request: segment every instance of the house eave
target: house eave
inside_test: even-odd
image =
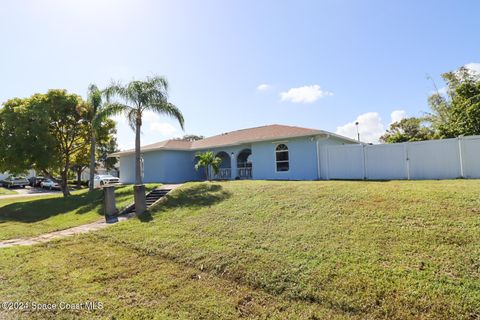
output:
[[[326,131],[318,130],[308,134],[281,136],[273,138],[257,139],[253,139],[240,141],[233,143],[216,145],[203,147],[177,148],[162,147],[145,149],[146,150],[141,150],[141,153],[153,152],[158,151],[195,151],[206,150],[238,146],[260,142],[276,141],[288,139],[292,139],[306,137],[316,137],[325,135],[334,137],[352,143],[362,143],[350,138],[349,138],[336,134]],[[108,157],[118,157],[135,154],[135,150],[129,150],[110,154]]]

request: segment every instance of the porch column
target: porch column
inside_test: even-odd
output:
[[[231,178],[233,181],[236,177],[237,175],[237,153],[230,153],[229,155],[231,159]]]

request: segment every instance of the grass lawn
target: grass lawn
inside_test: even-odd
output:
[[[18,193],[13,190],[10,190],[6,188],[0,187],[0,196],[3,195],[11,195],[16,194]]]
[[[102,190],[96,190],[92,193],[88,193],[88,190],[74,191],[72,196],[65,199],[62,195],[21,198],[0,199],[0,240],[32,236],[38,235],[44,233],[68,228],[95,221],[102,218],[103,213],[102,208]],[[133,193],[132,186],[124,186],[116,190],[117,207],[122,208],[133,202]]]
[[[103,302],[104,309],[89,313],[85,311],[65,311],[56,314],[64,317],[135,318],[234,319],[238,318],[321,319],[480,319],[480,180],[454,180],[445,181],[340,182],[286,182],[240,181],[220,183],[190,183],[174,191],[166,202],[154,210],[150,221],[131,220],[94,233],[32,247],[0,249],[0,301],[77,302],[86,300]],[[50,318],[56,315],[50,311],[32,313],[3,312],[0,317]]]

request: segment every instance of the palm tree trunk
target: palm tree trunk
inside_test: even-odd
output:
[[[139,120],[138,117],[136,122],[135,141],[135,185],[139,185],[143,184],[141,173],[141,154],[140,145],[141,125],[141,117]]]
[[[136,132],[135,141],[135,168],[136,178],[134,190],[135,211],[137,215],[141,215],[147,210],[146,201],[146,197],[145,186],[143,185],[141,169],[141,155],[140,144],[141,126],[142,122],[141,115],[137,115],[136,123],[136,127],[135,134]]]
[[[92,133],[90,151],[90,164],[89,171],[90,169],[89,176],[89,192],[92,192],[94,189],[94,185],[93,183],[95,171],[95,156],[96,142],[96,138],[93,132]]]

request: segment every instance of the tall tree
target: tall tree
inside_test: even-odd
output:
[[[76,177],[76,183],[78,188],[80,188],[82,183],[82,172],[88,167],[90,163],[89,144],[85,143],[84,147],[72,157],[71,164],[71,170],[75,173]]]
[[[32,104],[32,108],[40,108],[46,111],[49,117],[50,123],[48,127],[49,132],[54,138],[56,142],[56,148],[60,154],[61,163],[59,168],[61,179],[60,185],[64,196],[70,195],[68,187],[68,172],[70,168],[72,157],[84,147],[88,143],[89,131],[89,123],[85,117],[88,109],[86,103],[77,94],[68,94],[66,90],[50,90],[44,95],[39,97],[39,101]],[[51,177],[53,175],[45,168],[42,169],[46,175]]]
[[[104,124],[99,130],[98,134],[97,147],[97,163],[101,163],[107,171],[115,169],[115,166],[118,161],[117,157],[109,157],[109,155],[115,152],[119,152],[116,136],[117,131],[115,121],[109,119],[105,119]]]
[[[385,134],[380,137],[380,141],[387,143],[395,143],[411,141],[420,141],[432,139],[433,133],[432,129],[425,125],[425,119],[413,117],[409,117],[411,118],[406,118],[392,124]]]
[[[457,70],[443,74],[442,76],[447,86],[446,94],[435,93],[429,97],[429,102],[432,112],[428,114],[428,120],[431,122],[437,138],[447,138],[456,137],[460,135],[476,135],[480,134],[480,75],[472,70],[463,67]]]
[[[50,90],[45,94],[38,94],[26,99],[13,99],[6,102],[0,113],[0,169],[14,173],[22,172],[33,168],[47,176],[53,178],[59,174],[61,176],[60,183],[64,197],[69,195],[67,180],[73,157],[88,143],[89,131],[88,122],[85,117],[87,110],[86,104],[78,95],[70,94],[65,90]]]
[[[150,111],[169,116],[177,120],[182,128],[184,127],[184,118],[180,110],[173,104],[168,101],[168,83],[166,78],[158,76],[149,77],[144,81],[132,81],[125,85],[118,83],[113,83],[103,91],[107,101],[107,103],[100,116],[109,116],[121,114],[127,117],[130,127],[135,130],[135,182],[136,186],[135,195],[135,199],[136,213],[142,214],[146,207],[145,190],[141,173],[141,137],[142,117],[146,111]]]
[[[36,169],[40,172],[44,167],[51,171],[59,166],[60,162],[60,155],[56,147],[56,142],[54,138],[47,129],[49,125],[49,119],[48,114],[39,108],[31,108],[32,100],[38,100],[40,97],[23,99],[17,98],[11,99],[5,102],[0,110],[0,172],[4,172],[8,171],[13,174],[21,174],[32,168]]]
[[[94,161],[93,172],[91,169],[89,173],[91,178],[92,173],[94,174],[99,161],[116,164],[117,158],[109,158],[103,159],[109,154],[118,151],[115,137],[116,131],[116,124],[113,120],[106,118],[96,127],[90,126],[90,134],[95,134],[94,143],[94,155],[93,157]],[[81,187],[81,174],[86,168],[91,167],[92,154],[91,154],[92,140],[90,136],[90,143],[85,144],[83,148],[76,153],[71,162],[71,170],[76,174],[77,180],[77,186]],[[88,180],[93,182],[92,178]],[[110,166],[107,170],[112,167]]]
[[[94,190],[94,186],[93,182],[95,173],[96,165],[96,144],[99,131],[103,124],[104,118],[101,113],[102,107],[102,93],[95,84],[91,84],[88,89],[88,111],[87,116],[89,120],[90,130],[90,153],[89,176],[89,191],[91,192]]]

